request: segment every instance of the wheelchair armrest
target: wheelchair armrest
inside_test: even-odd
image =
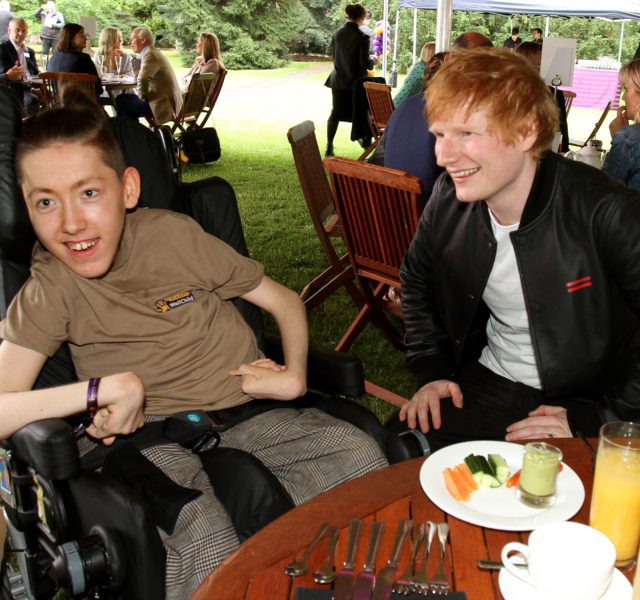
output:
[[[310,346],[308,356],[308,387],[327,394],[343,396],[354,398],[364,395],[364,375],[362,362],[357,357],[331,350]],[[280,339],[273,336],[265,336],[266,354],[277,362],[283,363],[283,354]]]
[[[48,479],[70,479],[76,476],[80,471],[80,462],[78,449],[72,428],[67,422],[61,419],[46,419],[31,423],[14,433],[9,439],[9,445],[14,452],[16,458],[32,466],[39,474]]]

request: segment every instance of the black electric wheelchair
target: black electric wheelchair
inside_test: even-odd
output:
[[[34,599],[54,597],[63,588],[68,596],[82,598],[163,599],[165,550],[140,493],[117,481],[82,465],[72,425],[64,419],[50,419],[31,423],[0,444],[0,499],[8,527],[0,576],[0,599]],[[234,193],[227,181],[217,177],[191,183],[178,183],[167,159],[167,152],[156,133],[128,119],[113,119],[111,125],[129,164],[141,171],[142,188],[139,206],[170,209],[193,216],[206,231],[223,239],[243,255],[247,252]],[[296,402],[301,406],[314,406],[361,427],[379,443],[391,463],[421,455],[421,445],[413,435],[398,436],[389,432],[369,410],[351,400],[364,394],[363,366],[357,358],[327,350],[310,349],[308,386],[311,391]],[[8,303],[27,278],[34,237],[16,184],[13,166],[14,148],[21,122],[19,109],[11,90],[0,86],[0,263],[2,279],[1,308],[3,317]],[[65,346],[45,365],[35,387],[43,388],[70,382],[76,379],[68,351]],[[239,299],[234,302],[254,331],[261,347],[278,361],[279,342],[264,336],[260,311],[256,307]]]

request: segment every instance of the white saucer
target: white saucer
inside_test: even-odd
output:
[[[503,568],[500,572],[499,579],[499,586],[504,600],[544,600],[544,598],[537,593],[533,587]],[[617,569],[615,568],[611,584],[600,600],[631,600],[633,591],[631,584],[625,576]]]

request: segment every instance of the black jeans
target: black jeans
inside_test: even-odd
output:
[[[431,428],[426,435],[432,451],[459,442],[473,440],[504,440],[507,426],[528,416],[529,412],[543,404],[561,406],[568,408],[570,425],[588,436],[597,436],[600,423],[595,401],[591,398],[549,397],[541,390],[504,378],[477,362],[463,366],[456,380],[463,394],[463,409],[457,409],[450,399],[442,399],[441,404],[442,425],[438,430]],[[392,431],[400,432],[407,429],[406,421],[402,424],[395,416],[389,426]]]

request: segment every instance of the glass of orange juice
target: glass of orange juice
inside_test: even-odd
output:
[[[640,423],[614,421],[601,426],[594,481],[590,517],[590,525],[605,534],[613,543],[616,549],[616,566],[626,568],[634,564],[640,543]]]

